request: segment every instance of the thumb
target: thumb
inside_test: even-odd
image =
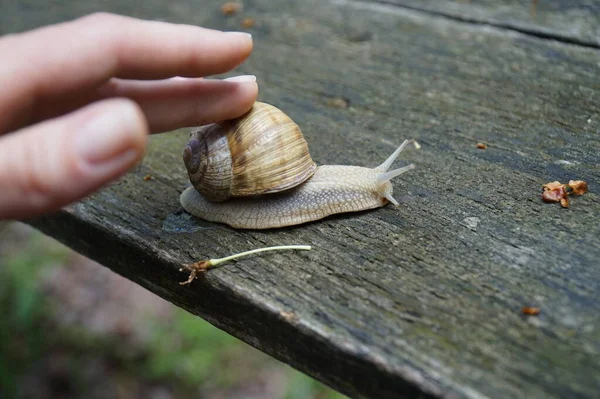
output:
[[[0,219],[17,219],[31,217],[54,211],[91,193],[106,183],[122,175],[142,157],[149,130],[144,116],[137,104],[127,99],[111,99],[92,104],[67,115],[31,126],[4,136],[0,138]]]

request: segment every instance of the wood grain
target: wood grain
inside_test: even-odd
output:
[[[298,227],[272,231],[239,231],[193,218],[181,210],[177,199],[187,183],[180,154],[188,134],[186,129],[153,137],[144,164],[111,186],[60,213],[28,222],[130,279],[264,351],[354,397],[482,398],[487,397],[592,398],[600,388],[600,241],[600,165],[599,50],[542,39],[528,35],[387,6],[346,2],[245,0],[243,13],[225,18],[217,1],[150,2],[136,8],[106,1],[103,8],[134,15],[239,31],[243,17],[256,18],[254,55],[234,73],[254,73],[259,77],[260,99],[284,109],[302,128],[317,164],[378,165],[405,138],[417,138],[423,149],[406,151],[396,165],[414,162],[418,168],[393,181],[401,206],[336,217]],[[309,243],[313,251],[269,253],[222,266],[186,288],[178,285],[188,276],[178,271],[180,264],[264,246]],[[550,181],[587,180],[591,192],[572,200],[570,209],[540,202],[541,185]],[[94,6],[84,2],[48,13],[60,19],[92,10]],[[28,23],[2,15],[0,25],[18,31]],[[538,317],[521,315],[523,305],[542,308]],[[487,143],[487,150],[476,149],[477,142]]]
[[[394,5],[422,11],[466,22],[491,25],[496,27],[519,31],[548,39],[575,43],[579,45],[600,48],[600,1],[594,0],[577,0],[573,1],[551,0],[450,0],[443,1],[435,0],[360,0],[373,4]]]

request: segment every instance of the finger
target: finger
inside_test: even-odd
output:
[[[113,99],[99,102],[62,117],[35,125],[0,138],[0,185],[2,192],[0,199],[0,219],[18,219],[30,217],[57,210],[64,205],[82,198],[124,173],[142,157],[147,137],[147,124],[138,106],[133,101],[122,99]]]
[[[108,14],[94,14],[74,21],[51,26],[12,36],[0,40],[0,54],[8,55],[0,66],[0,85],[3,89],[3,95],[0,101],[0,115],[7,116],[8,122],[0,120],[0,131],[12,130],[29,122],[35,111],[35,105],[43,104],[51,97],[58,96],[68,101],[78,95],[88,93],[112,77],[139,79],[161,79],[175,76],[198,77],[226,72],[241,64],[249,55],[252,50],[252,40],[249,34],[229,33],[187,25],[179,25],[156,21],[145,21],[127,17]]]
[[[223,80],[194,79],[178,78],[155,82],[114,80],[101,89],[101,93],[107,97],[120,96],[131,98],[140,105],[146,117],[152,133],[168,131],[188,126],[197,126],[238,117],[247,112],[256,100],[258,92],[258,87],[255,83],[256,79],[252,74]]]
[[[116,79],[112,79],[100,88],[86,96],[79,97],[75,103],[64,100],[50,103],[37,118],[45,119],[52,118],[80,107],[99,100],[113,97],[125,97],[136,101],[141,107],[147,119],[152,133],[163,132],[189,126],[195,126],[237,117],[248,111],[256,100],[258,93],[258,88],[255,77],[250,74],[222,80],[212,80],[200,78],[175,78],[158,81],[136,81]]]

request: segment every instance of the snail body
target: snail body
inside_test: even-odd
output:
[[[414,168],[413,164],[391,171],[387,171],[406,145],[413,144],[418,148],[418,144],[411,140],[405,140],[387,160],[375,168],[346,165],[326,165],[316,166],[312,160],[306,161],[303,143],[291,147],[299,149],[300,162],[292,162],[291,172],[300,173],[301,177],[290,183],[294,179],[288,178],[283,189],[272,189],[261,186],[257,192],[248,195],[226,196],[220,194],[212,197],[204,194],[197,188],[199,176],[198,158],[203,145],[198,146],[199,137],[218,130],[234,131],[253,117],[252,112],[235,121],[217,126],[209,126],[201,132],[195,131],[184,150],[184,161],[193,185],[185,189],[180,196],[180,203],[187,212],[208,221],[228,224],[231,227],[243,229],[268,229],[295,225],[321,219],[334,214],[359,211],[381,207],[390,202],[399,205],[393,197],[391,179]],[[269,111],[281,112],[274,107],[266,105]],[[226,175],[232,172],[224,170],[225,180],[232,178]],[[255,107],[263,107],[263,103],[256,103]],[[290,171],[281,169],[283,176]],[[204,159],[210,151],[204,150]],[[260,172],[261,168],[257,166],[254,170]],[[261,134],[260,129],[253,134]],[[296,130],[295,124],[289,126]],[[222,152],[222,146],[216,146]]]

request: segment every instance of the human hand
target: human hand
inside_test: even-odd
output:
[[[142,157],[148,134],[214,122],[239,116],[248,111],[256,99],[258,90],[254,76],[245,76],[229,81],[204,79],[203,76],[227,72],[241,64],[252,51],[252,36],[242,33],[228,33],[191,26],[141,20],[108,14],[94,14],[72,21],[0,38],[0,142],[0,220],[27,218],[50,212],[82,198],[123,174]]]

